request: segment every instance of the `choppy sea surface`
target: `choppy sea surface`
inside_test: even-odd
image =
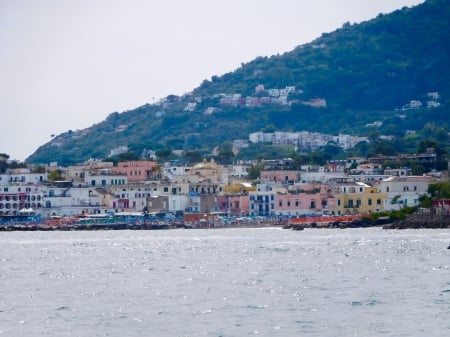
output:
[[[260,229],[221,229],[203,230],[47,232],[0,232],[0,336],[78,336],[82,337],[107,336],[127,337],[140,336],[303,336],[319,337],[380,336],[431,337],[450,336],[450,248],[450,230],[383,230],[379,228],[363,229],[307,229],[303,231],[264,228]]]

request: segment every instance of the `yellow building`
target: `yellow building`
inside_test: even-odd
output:
[[[387,193],[380,193],[377,188],[373,187],[361,182],[356,182],[343,179],[340,181],[336,181],[332,186],[334,194],[335,202],[330,210],[336,214],[340,215],[359,214],[364,214],[384,211],[384,200],[388,197]]]
[[[242,182],[238,183],[235,183],[231,185],[228,185],[224,187],[223,192],[229,194],[233,194],[246,193],[257,190],[255,189],[257,188],[250,183],[246,182]]]

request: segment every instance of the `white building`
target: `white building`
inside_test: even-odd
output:
[[[164,165],[163,172],[163,177],[171,181],[177,176],[188,175],[192,168],[192,166],[185,165],[181,165],[175,164],[167,163]]]
[[[41,185],[29,185],[16,184],[12,185],[5,185],[0,187],[0,215],[17,215],[21,209],[27,208],[31,208],[35,211],[44,207],[45,205],[44,197],[45,193],[45,187]]]
[[[326,171],[320,170],[318,171],[302,171],[301,176],[301,182],[304,183],[313,183],[318,182],[327,183],[332,180],[338,178],[343,178],[347,176],[345,172],[341,171]]]
[[[334,140],[338,145],[339,146],[345,150],[348,149],[352,148],[361,142],[369,142],[368,137],[363,137],[348,135],[344,134],[340,134],[336,137],[334,137]]]
[[[398,210],[404,207],[413,207],[419,205],[419,197],[427,194],[429,184],[431,183],[433,178],[429,176],[392,176],[385,179],[380,182],[378,188],[380,192],[389,194],[387,198],[384,202],[384,209],[388,211],[393,210]]]
[[[122,153],[125,153],[129,151],[128,147],[126,146],[119,146],[110,150],[110,157],[112,157],[118,155]]]
[[[112,171],[108,169],[102,169],[95,173],[90,172],[86,172],[85,177],[85,181],[88,186],[95,187],[102,187],[118,185],[128,185],[128,180],[127,175],[117,174],[112,173]]]
[[[249,141],[253,143],[258,143],[262,142],[264,143],[268,143],[272,142],[273,134],[271,133],[255,132],[249,134]]]
[[[228,167],[229,171],[229,176],[231,177],[240,178],[244,178],[248,176],[248,173],[251,167],[250,163],[245,165],[241,164],[235,164]]]
[[[249,216],[269,216],[274,214],[275,210],[275,192],[271,191],[257,191],[249,193]]]
[[[53,215],[78,216],[85,212],[92,214],[104,213],[109,207],[104,204],[102,195],[96,188],[78,187],[70,187],[66,188],[62,187],[49,187],[43,200],[45,207],[41,209],[37,209],[37,213],[41,214],[44,218]]]
[[[28,169],[16,169],[12,170],[8,170],[5,174],[0,174],[0,186],[2,185],[4,186],[14,184],[34,184],[38,185],[43,183],[43,182],[47,181],[47,173],[33,173]]]

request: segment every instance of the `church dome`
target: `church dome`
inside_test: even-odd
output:
[[[198,170],[219,170],[220,168],[220,166],[216,163],[215,162],[213,158],[212,160],[208,162],[205,158],[201,163],[195,164],[192,169],[193,171]]]

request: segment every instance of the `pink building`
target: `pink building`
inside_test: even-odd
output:
[[[436,214],[448,216],[450,215],[450,199],[437,199],[439,200],[434,200],[432,201],[433,211]]]
[[[217,205],[220,211],[228,214],[234,216],[243,216],[249,214],[249,196],[245,194],[241,195],[226,195],[217,197]]]
[[[129,183],[137,182],[155,179],[159,171],[159,167],[157,163],[152,161],[129,161],[127,162],[120,162],[117,167],[113,167],[112,169],[114,173],[119,174],[126,175]]]
[[[261,171],[260,176],[262,182],[273,182],[285,184],[292,184],[296,182],[300,181],[301,176],[300,171],[294,170],[275,170],[271,171]]]
[[[309,214],[322,214],[329,208],[331,200],[333,199],[328,185],[324,184],[316,185],[309,184],[307,185],[296,185],[297,189],[292,193],[278,193],[275,195],[274,212],[277,215],[286,215],[291,216]]]

